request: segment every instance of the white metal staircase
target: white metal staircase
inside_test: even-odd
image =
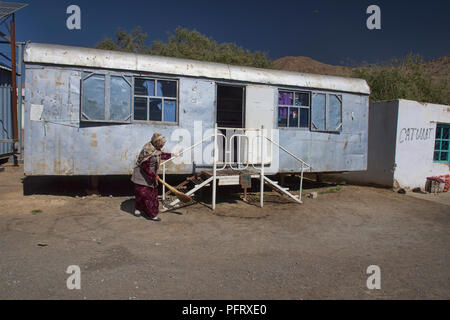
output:
[[[266,184],[279,193],[287,196],[296,202],[302,204],[301,200],[303,183],[303,176],[305,169],[311,170],[311,166],[300,158],[290,152],[272,139],[266,136],[264,128],[259,129],[227,128],[219,128],[216,123],[214,130],[214,134],[196,143],[179,153],[178,157],[198,146],[213,139],[214,140],[212,172],[210,172],[202,179],[190,178],[194,183],[194,187],[185,194],[192,195],[205,186],[212,183],[212,209],[215,210],[216,202],[216,195],[217,181],[219,186],[226,185],[240,185],[240,175],[244,172],[251,175],[251,179],[256,178],[260,180],[260,206],[263,207],[264,199],[264,186]],[[265,174],[265,166],[270,160],[265,159],[266,155],[266,144],[270,146],[274,146],[285,152],[300,164],[300,177],[299,194],[295,195],[290,192],[288,188],[282,187],[279,183],[268,178]],[[219,161],[219,153],[218,138],[223,138],[223,161]],[[166,164],[178,158],[174,157],[161,163],[163,174],[163,178],[164,182],[166,178]],[[164,208],[168,210],[175,208],[181,203],[177,198]],[[218,130],[234,130],[241,133],[234,133],[228,138]],[[233,157],[233,151],[237,145],[236,161]],[[163,187],[163,201],[165,201],[166,194],[164,184]],[[259,146],[259,152],[255,152],[256,146]],[[270,151],[270,158],[274,154]]]
[[[197,191],[199,190],[213,181],[213,177],[211,177],[199,184],[196,184],[195,187],[188,191],[188,192],[185,194],[190,196],[192,195]],[[169,208],[172,208],[176,206],[181,201],[178,199],[176,199],[169,204]]]
[[[268,182],[271,186],[276,188],[277,189],[283,194],[289,197],[295,201],[301,204],[302,202],[300,195],[293,195],[289,190],[289,188],[285,188],[279,185],[278,181],[274,181],[270,179],[266,176],[264,176],[264,180]]]

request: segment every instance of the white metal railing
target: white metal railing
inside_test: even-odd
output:
[[[211,135],[198,142],[187,148],[178,153],[178,155],[162,162],[161,161],[161,165],[163,169],[163,180],[165,183],[166,179],[166,163],[168,163],[180,157],[186,152],[202,144],[206,141],[210,139],[216,135]],[[165,186],[163,183],[162,199],[165,200]]]
[[[276,183],[265,176],[265,157],[266,153],[265,148],[266,143],[264,143],[265,139],[275,146],[285,152],[294,159],[300,163],[300,184],[299,189],[298,202],[301,203],[304,170],[309,168],[311,170],[311,166],[303,160],[270,138],[264,135],[264,129],[263,125],[260,129],[232,128],[224,128],[218,127],[216,123],[214,129],[214,134],[209,136],[178,153],[178,155],[162,162],[161,164],[163,171],[163,182],[166,178],[166,164],[180,157],[186,152],[191,150],[196,147],[213,138],[214,139],[213,156],[212,195],[212,209],[215,210],[216,202],[216,191],[217,171],[225,170],[228,167],[236,171],[248,169],[250,162],[255,170],[259,171],[260,177],[260,206],[263,207],[263,195],[265,180],[282,191],[294,199],[298,199]],[[257,134],[252,142],[256,141],[260,143],[260,159],[261,163],[259,167],[254,165],[253,156],[253,150],[255,145],[250,143],[249,137],[245,133],[254,130]],[[223,152],[224,159],[223,163],[218,163],[219,150],[217,141],[219,136],[223,137],[224,141]],[[245,134],[233,134],[228,141],[226,136],[217,130],[226,130],[243,131]],[[237,161],[234,161],[232,152],[234,139],[237,139]],[[242,137],[247,145],[241,148],[241,141]],[[165,187],[163,184],[163,192],[162,197],[165,201]],[[245,150],[244,155],[244,159],[241,159],[241,150]],[[223,165],[218,168],[218,164]],[[205,182],[202,187],[207,184]],[[177,201],[172,202],[177,204]]]
[[[292,153],[271,139],[267,137],[266,138],[266,139],[283,151],[285,152],[300,163],[301,164],[300,177],[299,195],[298,197],[301,203],[302,192],[303,184],[303,180],[304,172],[305,168],[308,168],[310,170],[313,168],[307,163],[303,160]]]

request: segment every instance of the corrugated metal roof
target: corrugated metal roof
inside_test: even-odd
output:
[[[0,62],[0,68],[1,70],[5,70],[11,72],[12,70],[11,68]]]
[[[21,9],[29,5],[24,3],[6,2],[0,1],[0,19],[7,16],[12,14]]]
[[[87,67],[107,69],[115,69],[146,72],[175,75],[180,75],[225,80],[230,80],[254,83],[261,83],[282,86],[294,86],[366,94],[370,94],[370,89],[366,81],[361,79],[303,73],[238,66],[217,63],[167,57],[137,54],[78,47],[33,43],[28,43],[25,49],[24,61],[28,63],[39,63]]]

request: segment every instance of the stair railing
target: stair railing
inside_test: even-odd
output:
[[[249,155],[253,155],[253,143],[251,149],[249,143],[249,137],[244,134],[235,134],[231,136],[229,144],[226,137],[227,136],[217,131],[220,129],[250,131],[255,131],[259,133],[257,136],[253,137],[256,141],[259,139],[260,147],[261,166],[260,167],[260,206],[263,207],[264,182],[269,179],[265,177],[265,145],[263,137],[267,139],[271,143],[285,152],[301,164],[300,172],[299,201],[301,204],[304,171],[309,168],[311,170],[312,168],[309,164],[286,149],[270,138],[264,135],[264,126],[259,129],[233,128],[219,128],[215,123],[214,130],[214,134],[211,135],[183,150],[176,156],[162,162],[161,165],[163,169],[163,182],[166,178],[166,164],[180,157],[186,152],[191,150],[196,147],[213,138],[214,139],[213,156],[212,204],[213,211],[215,209],[216,201],[216,189],[217,171],[223,170],[228,166],[234,170],[244,170],[248,167],[250,160]],[[238,148],[239,152],[238,155],[237,168],[231,164],[235,162],[230,158],[232,154],[231,149],[233,139],[238,137],[244,137],[247,142],[245,165],[241,168],[240,148]],[[225,152],[224,155],[224,163],[222,167],[218,168],[218,149],[217,138],[220,136],[224,137]],[[162,200],[165,201],[165,185],[163,184]],[[253,168],[258,170],[253,163],[252,164]]]
[[[161,165],[163,169],[163,180],[165,183],[166,179],[166,164],[182,156],[185,152],[189,151],[194,148],[200,145],[209,140],[213,137],[215,137],[215,134],[214,134],[207,137],[185,149],[178,153],[178,155],[162,162],[161,161]],[[165,185],[163,184],[162,196],[162,200],[165,201]]]
[[[303,178],[305,169],[309,169],[311,172],[312,168],[310,165],[302,159],[298,157],[294,154],[270,138],[264,135],[264,126],[262,126],[260,132],[262,137],[266,138],[270,142],[293,158],[301,164],[300,173],[299,192],[298,199],[301,204],[302,198]],[[261,197],[260,204],[263,208],[263,194],[264,180],[266,179],[264,175],[264,149],[263,151],[264,146],[263,139],[261,139]]]

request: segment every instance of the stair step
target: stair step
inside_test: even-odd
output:
[[[228,185],[239,185],[240,183],[240,179],[239,175],[235,175],[231,176],[218,176],[217,179],[219,182],[219,186]]]
[[[273,181],[273,183],[279,187],[281,189],[286,190],[284,191],[289,191],[289,188],[287,188],[280,186],[278,181]]]
[[[213,177],[211,177],[207,179],[200,184],[198,184],[192,189],[185,194],[188,195],[193,195],[196,191],[200,189],[204,186],[210,184],[210,183],[213,179]],[[180,201],[178,198],[171,203],[167,206],[172,207],[173,207],[179,203]]]
[[[265,181],[264,182],[270,186],[272,186],[272,190],[277,192],[288,196],[292,199],[299,203],[302,203],[299,196],[298,195],[294,195],[289,192],[289,188],[284,188],[279,185],[276,181],[273,181],[268,178],[265,175],[264,179]]]

